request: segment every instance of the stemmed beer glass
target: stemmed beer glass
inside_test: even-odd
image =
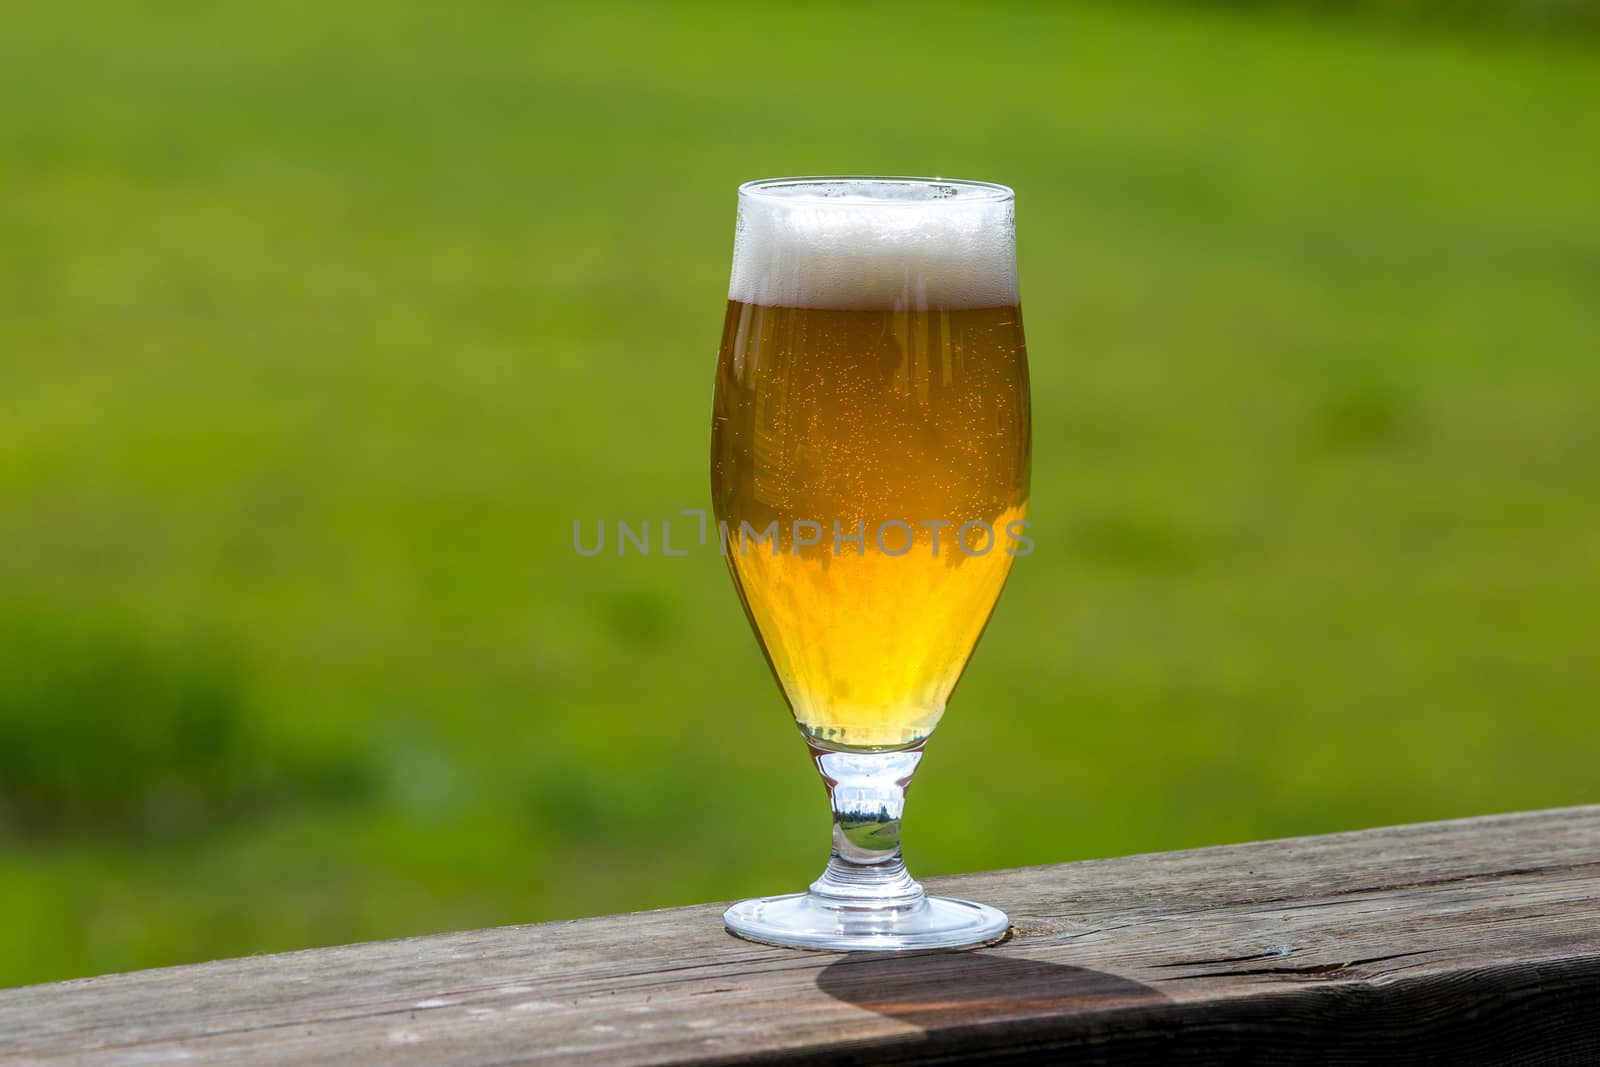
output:
[[[899,843],[905,791],[1002,589],[1013,560],[1032,548],[1025,531],[1030,469],[1029,387],[1015,264],[1013,191],[1001,185],[942,179],[825,177],[755,181],[741,186],[730,289],[716,378],[712,434],[712,488],[727,561],[746,613],[831,796],[834,842],[828,867],[808,892],[739,902],[724,913],[728,929],[754,941],[805,948],[899,950],[972,946],[1000,939],[1009,924],[1004,913],[980,903],[928,896],[906,870]]]

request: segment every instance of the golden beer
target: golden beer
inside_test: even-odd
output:
[[[839,750],[882,750],[917,745],[933,731],[991,613],[1014,559],[1031,545],[1025,533],[1030,467],[1029,379],[1007,214],[998,245],[995,207],[911,203],[902,214],[877,208],[852,221],[847,205],[828,204],[808,219],[804,205],[785,205],[776,217],[741,218],[716,378],[712,440],[712,500],[726,537],[724,551],[742,602],[798,724],[815,746]]]

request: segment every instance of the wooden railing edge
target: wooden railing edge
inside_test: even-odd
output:
[[[987,900],[1009,911],[1015,925],[1007,942],[976,952],[892,957],[799,953],[736,941],[719,928],[720,905],[699,905],[302,950],[0,990],[0,1056],[41,1064],[189,1061],[406,1063],[827,1061],[1015,1058],[1054,1049],[1082,1062],[1138,1062],[1153,1051],[1175,1063],[1270,1057],[1376,1063],[1445,1055],[1459,1062],[1600,1062],[1600,804],[1483,816],[929,879],[931,888]]]

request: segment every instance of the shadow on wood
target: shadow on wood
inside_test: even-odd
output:
[[[816,987],[832,998],[929,1030],[1094,1012],[1154,1004],[1168,999],[1150,986],[1100,971],[1067,965],[976,952],[909,954],[885,957],[849,956],[825,967],[817,974]]]

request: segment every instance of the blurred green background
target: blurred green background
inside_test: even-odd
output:
[[[1600,559],[1600,47],[1592,3],[877,5],[552,9],[515,5],[22,2],[0,30],[0,986],[259,951],[712,900],[803,887],[826,858],[825,800],[716,555],[578,558],[572,521],[661,519],[706,503],[710,388],[740,179],[794,173],[930,173],[1014,184],[1035,406],[1034,556],[1022,561],[920,774],[906,835],[914,871],[927,875],[1597,800]]]

